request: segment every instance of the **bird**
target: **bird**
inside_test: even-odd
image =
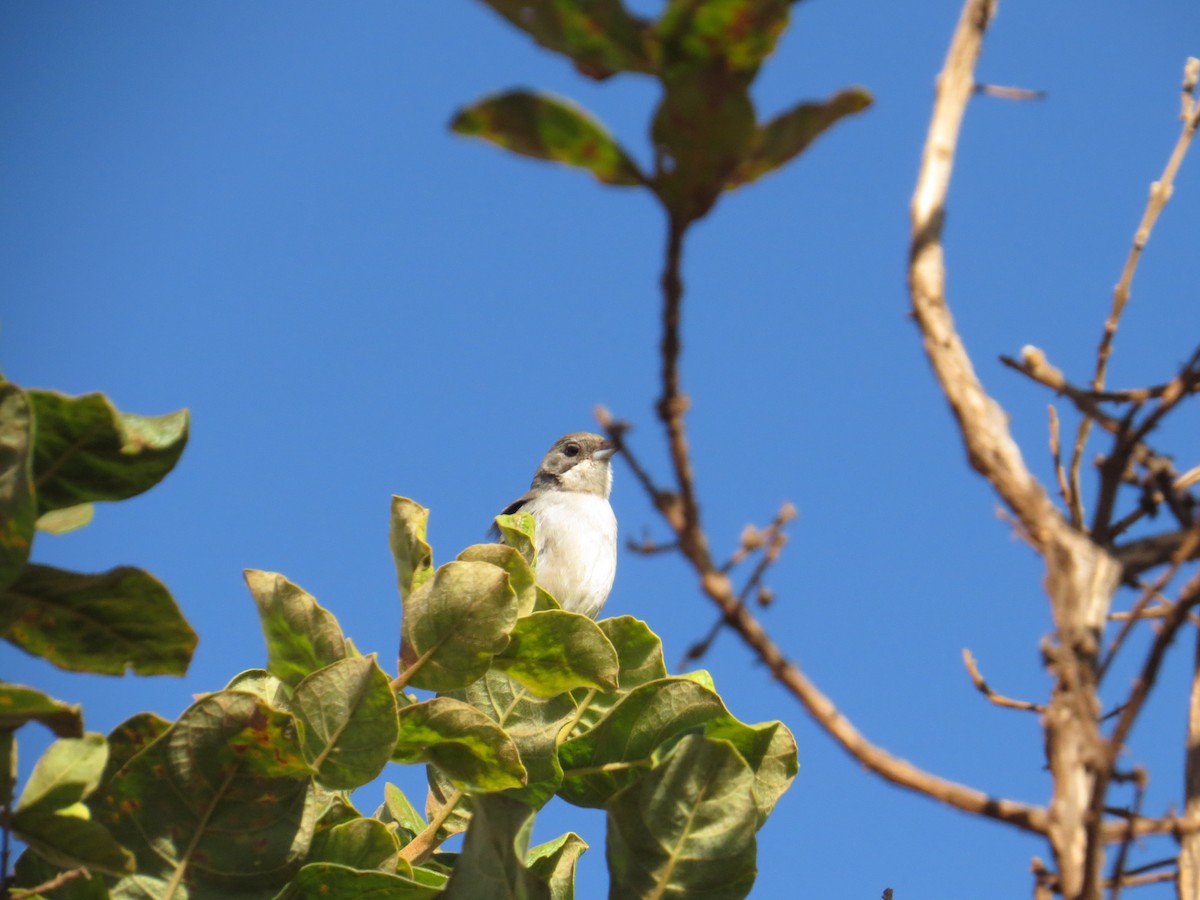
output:
[[[607,600],[615,576],[617,556],[617,521],[609,501],[612,484],[611,458],[617,446],[596,433],[575,432],[557,439],[543,459],[527,493],[504,508],[502,514],[529,513],[535,521],[535,540],[537,548],[536,574],[538,583],[555,598],[563,609],[595,618]]]

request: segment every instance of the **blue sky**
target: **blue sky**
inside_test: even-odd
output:
[[[456,107],[503,87],[530,86],[570,97],[596,113],[643,163],[655,90],[645,78],[589,83],[476,2],[77,3],[10,0],[0,8],[0,327],[0,368],[16,383],[77,393],[102,390],[129,412],[193,411],[192,441],[177,471],[147,496],[99,509],[89,529],[36,542],[35,560],[95,572],[126,562],[148,568],[170,586],[202,639],[186,679],[106,679],[61,673],[6,647],[0,651],[3,675],[84,705],[89,729],[104,731],[142,708],[173,718],[198,694],[265,660],[257,619],[239,573],[245,566],[281,571],[333,610],[358,646],[393,665],[400,618],[386,536],[389,495],[406,494],[432,509],[430,536],[439,561],[482,539],[492,515],[524,491],[540,457],[560,433],[591,429],[597,402],[635,423],[631,439],[647,466],[667,474],[662,435],[655,422],[662,216],[646,195],[450,135],[446,126]],[[686,246],[683,374],[703,517],[718,553],[732,548],[746,522],[767,522],[785,498],[799,507],[790,545],[769,579],[778,601],[761,619],[781,645],[869,738],[927,769],[1012,799],[1043,803],[1048,792],[1036,719],[990,706],[971,688],[959,655],[968,646],[997,690],[1040,701],[1049,687],[1036,648],[1049,623],[1039,561],[997,518],[990,490],[971,472],[906,312],[907,209],[938,71],[959,5],[814,1],[794,6],[792,24],[755,86],[760,116],[855,83],[874,92],[876,107],[831,131],[793,166],[723,199]],[[1047,476],[1046,395],[995,362],[1030,342],[1083,382],[1150,182],[1159,175],[1178,134],[1178,89],[1185,57],[1200,53],[1200,29],[1190,2],[1101,3],[1003,3],[984,52],[980,80],[1048,91],[1038,104],[978,99],[968,113],[946,231],[951,306],[984,382],[1007,409],[1032,467]],[[899,900],[1028,896],[1030,856],[1049,854],[1042,843],[895,789],[865,773],[813,725],[730,634],[704,660],[732,710],[746,722],[783,718],[800,742],[801,775],[760,834],[758,897],[875,898],[890,885]],[[1190,159],[1145,256],[1116,346],[1110,384],[1129,386],[1167,379],[1196,345],[1200,159]],[[623,554],[606,614],[637,614],[662,636],[673,667],[715,616],[678,559]],[[1151,767],[1150,810],[1179,800],[1188,649],[1182,641],[1135,736],[1135,760]],[[593,846],[581,862],[579,897],[604,896],[603,817],[556,804],[539,818],[538,840],[574,828]],[[619,461],[613,502],[625,536],[665,531]],[[1200,431],[1189,409],[1162,436],[1185,470]],[[21,736],[26,768],[42,745],[28,729]],[[391,767],[388,775],[410,789],[420,781]]]

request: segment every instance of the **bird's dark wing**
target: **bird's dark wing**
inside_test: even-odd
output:
[[[503,515],[513,515],[522,509],[527,503],[533,499],[533,493],[528,493],[508,505],[498,514]],[[487,532],[489,537],[495,541],[500,541],[500,534],[498,526],[493,522]]]

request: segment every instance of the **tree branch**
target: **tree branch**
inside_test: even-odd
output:
[[[729,577],[709,560],[703,567],[688,557],[699,577],[701,588],[720,609],[725,624],[733,630],[767,667],[771,673],[804,707],[817,724],[822,728],[860,764],[896,785],[920,793],[965,812],[1004,822],[1026,831],[1045,835],[1049,827],[1046,811],[1042,808],[988,795],[981,791],[934,775],[890,754],[865,738],[825,695],[790,662],[739,598]],[[620,440],[626,431],[610,419],[600,419],[600,425],[614,442]],[[642,468],[628,444],[623,443],[622,455],[631,467]],[[681,521],[666,517],[671,528],[683,527]],[[681,546],[685,545],[684,535],[677,531]],[[657,488],[649,487],[652,498]]]
[[[912,228],[909,281],[913,312],[922,333],[925,350],[959,426],[970,464],[985,477],[1015,516],[1032,544],[1044,556],[1058,646],[1046,647],[1046,656],[1057,682],[1043,720],[1049,764],[1054,778],[1054,792],[1048,813],[1050,841],[1055,854],[1064,895],[1092,897],[1099,882],[1098,860],[1087,853],[1086,828],[1093,777],[1091,766],[1100,741],[1094,667],[1099,637],[1120,572],[1114,561],[1064,520],[1041,484],[1030,473],[1008,428],[1007,415],[982,387],[956,329],[945,298],[945,267],[941,236],[956,147],[966,105],[974,89],[974,69],[994,7],[990,0],[967,0],[937,84],[937,95],[911,208]]]

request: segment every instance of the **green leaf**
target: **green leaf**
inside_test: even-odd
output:
[[[678,677],[694,682],[714,693],[717,693],[714,681],[709,671],[704,669],[700,669],[680,674]]]
[[[607,856],[611,880],[610,897],[703,897],[715,900],[735,900],[749,894],[756,876],[756,812],[753,797],[753,777],[744,760],[730,744],[692,735],[683,738],[646,776],[615,795],[608,805]]]
[[[705,737],[727,740],[746,761],[754,776],[753,793],[757,811],[756,828],[761,828],[781,795],[787,790],[799,770],[798,751],[794,737],[785,724],[774,721],[751,726],[743,723],[731,716],[724,716],[705,723]]]
[[[655,29],[662,48],[662,68],[666,78],[697,69],[713,69],[741,76],[752,76],[773,49],[788,20],[789,0],[708,0],[698,3],[693,0],[670,0]]]
[[[292,711],[292,688],[281,679],[264,669],[250,669],[238,674],[226,685],[225,690],[246,692],[254,694],[262,699],[269,705],[281,710]]]
[[[308,863],[328,862],[362,870],[379,870],[395,874],[398,864],[403,865],[400,874],[411,877],[411,866],[399,857],[400,847],[395,836],[383,822],[370,818],[359,818],[333,826],[318,834],[314,840],[307,858]]]
[[[739,166],[729,177],[725,189],[730,189],[755,180],[765,174],[779,168],[806,149],[818,137],[843,118],[865,110],[872,104],[871,94],[860,88],[842,90],[824,101],[802,103],[777,116],[765,125],[757,128],[752,142]]]
[[[245,570],[244,577],[256,604],[267,644],[269,671],[290,686],[295,686],[306,676],[347,656],[345,641],[340,627],[333,614],[321,607],[312,596],[279,574],[255,570]]]
[[[412,500],[404,497],[393,496],[392,500],[389,533],[389,540],[397,571],[398,584],[402,599],[406,601],[411,592],[423,584],[433,575],[432,550],[426,539],[429,510]]]
[[[8,605],[13,614],[2,636],[27,652],[42,657],[63,669],[121,676],[128,668],[140,675],[185,674],[198,638],[165,587],[149,573],[128,566],[89,576],[31,563],[0,597],[0,604]]]
[[[169,730],[171,723],[151,712],[143,712],[134,715],[115,727],[108,736],[109,758],[101,783],[107,783],[126,763]]]
[[[317,783],[316,788],[318,812],[316,831],[318,835],[323,831],[338,825],[363,818],[363,814],[350,801],[348,792],[342,791],[328,790]]]
[[[350,789],[372,781],[388,762],[398,734],[396,701],[388,677],[378,666],[373,655],[336,661],[306,677],[296,686],[293,698],[293,711],[304,727],[303,746],[307,760],[318,773],[317,778],[327,788]]]
[[[38,721],[60,737],[81,737],[83,733],[82,708],[78,705],[64,703],[32,688],[8,683],[0,683],[0,731],[12,731],[31,721]]]
[[[500,795],[482,795],[474,798],[475,809],[463,846],[444,894],[445,900],[550,900],[549,886],[528,869],[525,861],[533,819],[533,809],[522,802]]]
[[[180,886],[188,896],[232,896],[238,891],[278,888],[292,875],[307,853],[318,811],[317,795],[300,744],[297,721],[290,714],[273,709],[251,693],[221,692],[202,697],[186,711],[168,732],[131,759],[91,801],[97,820],[109,826],[117,838],[137,855],[138,873],[113,891],[118,896],[135,896],[140,889],[156,897],[170,885]]]
[[[619,667],[619,685],[621,690],[630,690],[648,682],[667,677],[661,641],[645,622],[630,616],[621,616],[600,620],[597,624],[608,638],[617,652]]]
[[[108,758],[108,745],[103,735],[91,733],[79,738],[64,738],[53,742],[35,765],[16,807],[18,813],[31,814],[45,812],[57,812],[81,802],[99,786]]]
[[[528,850],[527,863],[529,870],[550,888],[550,895],[553,900],[573,900],[575,872],[579,856],[588,849],[588,845],[576,834],[572,832]]]
[[[454,697],[483,712],[509,735],[515,743],[527,775],[526,787],[512,790],[508,795],[537,808],[547,802],[561,786],[563,774],[558,759],[558,735],[576,714],[576,702],[567,694],[541,699],[502,672],[492,669],[484,677],[461,690],[453,692]]]
[[[651,36],[648,23],[629,14],[619,0],[591,0],[587,4],[555,2],[551,0],[483,0],[514,25],[530,34],[541,46],[567,56],[583,75],[600,80],[622,71],[651,73],[654,69],[648,45]]]
[[[689,0],[670,0],[655,30],[661,49],[660,72],[665,92],[653,119],[652,134],[659,161],[652,186],[677,225],[685,225],[707,214],[752,146],[756,132],[756,115],[748,90],[761,62],[772,50],[788,19],[789,0],[709,0],[700,4]]]
[[[518,681],[538,697],[550,697],[577,688],[593,688],[604,691],[616,690],[618,667],[616,652],[602,630],[588,617],[561,610],[550,610],[519,618],[510,635],[510,644],[494,659],[494,665]]]
[[[537,592],[536,581],[533,569],[516,548],[502,544],[490,543],[470,546],[461,552],[457,558],[461,561],[474,561],[491,563],[506,571],[509,576],[509,584],[517,596],[518,616],[525,616],[533,611],[537,602]]]
[[[478,679],[490,666],[493,656],[504,649],[517,618],[517,602],[505,571],[489,563],[455,561],[438,568],[433,578],[414,591],[404,603],[401,652],[401,676],[413,687],[442,691],[464,686]]]
[[[57,535],[62,535],[86,526],[94,519],[95,505],[91,503],[84,503],[73,506],[47,512],[38,517],[35,525],[38,530]]]
[[[30,403],[26,393],[15,385],[5,382],[0,385],[0,588],[6,587],[14,581],[26,563],[32,544],[37,516],[37,503],[33,486],[33,421]]]
[[[36,424],[36,440],[34,448],[34,472],[39,514],[93,501],[116,501],[137,495],[156,485],[176,464],[188,441],[189,415],[187,409],[155,418],[118,412],[105,395],[97,393],[75,398],[48,391],[29,391]]]
[[[731,78],[721,70],[703,77],[683,77],[664,82],[664,94],[652,123],[652,137],[661,161],[653,183],[654,190],[674,220],[685,225],[707,214],[748,151],[755,134],[755,112],[745,79]]]
[[[591,730],[561,744],[558,756],[565,776],[560,796],[580,806],[601,806],[618,791],[636,780],[650,764],[653,752],[678,735],[701,727],[710,720],[728,714],[719,696],[691,680],[680,678],[666,678],[640,686],[621,699]]]
[[[601,693],[579,689],[573,692],[573,697],[581,707],[574,730],[580,732],[590,729],[629,691],[641,685],[667,676],[661,641],[643,621],[629,616],[623,616],[600,620],[596,623],[617,651],[619,690]]]
[[[17,837],[49,862],[64,869],[84,866],[95,872],[118,876],[132,872],[134,867],[133,855],[119,845],[103,825],[80,815],[36,809],[13,814],[12,828]]]
[[[316,863],[303,866],[285,891],[280,894],[281,900],[330,900],[334,898],[368,898],[372,900],[431,900],[442,896],[440,887],[431,886],[403,876],[377,871],[365,871],[330,863]]]
[[[562,163],[587,170],[602,183],[628,186],[646,182],[635,163],[597,121],[573,104],[558,98],[526,91],[512,91],[489,97],[458,112],[450,127],[459,134],[480,137],[521,155]]]
[[[402,709],[399,714],[400,733],[391,759],[400,763],[429,762],[442,770],[456,787],[476,792],[496,791],[523,786],[526,781],[526,773],[512,738],[488,716],[464,702],[447,697],[439,697]]]
[[[400,788],[393,784],[387,782],[384,787],[384,802],[376,812],[375,817],[386,823],[394,823],[407,834],[407,840],[424,830],[427,823]],[[401,739],[403,739],[403,729]]]
[[[497,515],[494,520],[494,528],[503,543],[518,550],[521,555],[530,567],[536,567],[536,524],[532,515],[519,512],[511,515]]]

